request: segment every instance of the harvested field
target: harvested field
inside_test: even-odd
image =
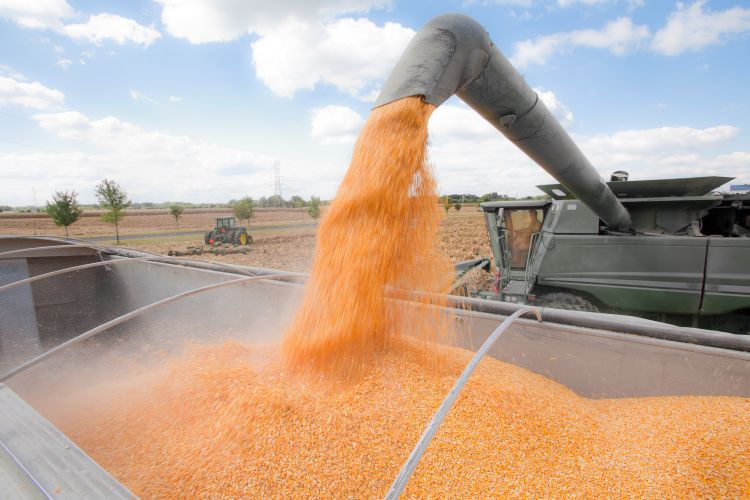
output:
[[[128,235],[198,231],[207,231],[214,226],[215,218],[232,216],[231,209],[192,209],[185,212],[177,226],[174,219],[165,210],[131,210],[126,212],[119,229],[121,235]],[[65,236],[64,228],[56,226],[46,214],[30,214],[0,213],[0,234],[31,235],[35,234]],[[257,226],[307,224],[314,222],[304,209],[256,209],[255,217],[250,220],[250,228]],[[69,228],[69,237],[86,237],[115,235],[114,225],[101,222],[101,211],[87,211],[83,217]]]
[[[248,255],[237,254],[221,256],[208,254],[186,257],[248,266],[272,268],[297,272],[307,272],[310,268],[315,248],[315,230],[308,228],[293,228],[271,231],[267,233],[252,233],[254,241],[250,246]],[[451,211],[443,220],[439,228],[440,250],[453,263],[471,259],[481,256],[491,256],[482,213],[477,211],[458,213]],[[170,249],[184,250],[189,246],[198,246],[203,244],[202,240],[196,237],[184,238],[168,238],[157,240],[143,240],[125,241],[123,245],[141,250],[166,255]]]

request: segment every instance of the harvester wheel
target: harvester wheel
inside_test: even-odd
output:
[[[537,298],[537,305],[544,307],[567,310],[593,312],[599,312],[599,308],[594,303],[583,297],[575,294],[564,292],[553,292],[542,295]]]

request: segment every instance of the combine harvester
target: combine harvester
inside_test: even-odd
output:
[[[56,392],[57,374],[107,357],[159,361],[159,347],[178,350],[185,342],[234,336],[242,340],[265,342],[279,339],[301,297],[303,276],[280,271],[168,258],[115,247],[100,247],[69,239],[37,237],[0,237],[0,490],[10,497],[129,498],[131,494],[22,398],[29,386]],[[684,328],[628,316],[537,308],[538,319],[520,319],[527,306],[487,300],[449,297],[441,312],[455,325],[455,344],[488,355],[543,375],[590,399],[678,395],[725,395],[750,397],[750,337],[692,328]],[[377,106],[415,94],[438,106],[455,92],[560,182],[611,231],[627,232],[634,226],[629,213],[538,98],[475,21],[457,14],[436,17],[417,34],[385,84]],[[388,495],[397,498],[421,454],[418,446]],[[420,449],[425,447],[434,426],[426,431]],[[494,344],[484,344],[493,331]]]

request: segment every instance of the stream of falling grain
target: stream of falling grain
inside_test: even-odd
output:
[[[441,215],[436,206],[435,182],[426,162],[427,123],[434,107],[412,96],[375,109],[371,114],[355,146],[351,163],[336,196],[319,228],[315,261],[302,305],[283,342],[283,351],[288,367],[293,370],[308,368],[330,372],[343,376],[359,372],[371,363],[371,357],[384,349],[396,334],[413,334],[434,338],[443,333],[439,318],[413,315],[406,321],[401,310],[393,307],[386,298],[386,288],[443,292],[450,285],[451,270],[447,259],[438,252],[438,227]],[[408,322],[410,331],[403,331]]]
[[[86,384],[69,384],[73,390],[28,399],[97,461],[136,494],[148,498],[370,498],[384,495],[429,419],[473,353],[456,347],[437,350],[429,340],[442,331],[442,324],[430,308],[408,316],[384,297],[386,289],[444,290],[449,269],[435,248],[438,219],[434,181],[425,162],[427,123],[433,107],[411,97],[374,110],[357,143],[349,170],[322,223],[312,275],[303,303],[281,346],[268,350],[238,342],[194,347],[157,369],[130,370],[127,377],[93,378]],[[480,365],[430,446],[405,492],[406,496],[455,498],[526,497],[650,498],[750,497],[750,399],[723,397],[678,397],[589,400],[544,377],[489,358]]]

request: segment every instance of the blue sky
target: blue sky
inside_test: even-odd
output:
[[[63,0],[0,0],[0,205],[42,204],[56,190],[75,189],[84,203],[93,202],[94,185],[105,176],[119,181],[135,201],[170,201],[218,202],[245,195],[257,197],[273,194],[273,163],[280,162],[284,195],[332,197],[348,163],[354,140],[383,81],[414,32],[431,17],[446,12],[463,12],[484,24],[494,42],[514,62],[605,178],[615,169],[629,170],[633,179],[714,175],[736,176],[739,182],[750,182],[750,4],[742,1],[552,0],[441,1],[429,3],[379,0],[174,0],[111,2]],[[436,110],[431,122],[430,156],[442,192],[535,194],[534,185],[552,180],[455,97]]]

